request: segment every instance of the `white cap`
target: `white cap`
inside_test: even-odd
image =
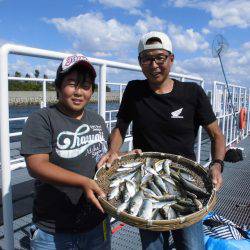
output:
[[[165,33],[154,31],[152,31],[142,36],[139,42],[138,49],[138,54],[145,50],[156,49],[163,49],[173,53],[172,44],[170,39]],[[152,44],[146,44],[149,39],[151,39],[152,38],[160,39],[161,43],[160,42]]]

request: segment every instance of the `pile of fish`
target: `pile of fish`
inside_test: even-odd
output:
[[[120,165],[115,172],[109,177],[110,183],[108,197],[109,201],[113,199],[120,201],[116,212],[120,212],[124,211],[134,216],[140,217],[146,220],[168,220],[178,218],[202,209],[203,207],[201,200],[210,196],[210,195],[205,188],[201,188],[195,185],[195,180],[188,170],[180,165],[175,163],[168,159],[159,160],[155,162],[155,159],[148,157],[143,160]]]

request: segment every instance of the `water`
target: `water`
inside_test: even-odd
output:
[[[40,109],[40,105],[28,105],[26,106],[10,106],[9,109],[9,114],[10,118],[27,117],[37,110]],[[25,121],[23,120],[21,121],[11,121],[10,124],[10,133],[18,132],[22,131]],[[119,107],[119,102],[107,102],[106,107],[107,110],[117,110]],[[88,109],[92,110],[97,112],[98,108],[98,107],[97,103],[89,103],[87,106]],[[11,137],[11,142],[20,141],[20,136],[16,136],[18,137]],[[116,112],[113,112],[111,116],[112,120],[116,119]],[[109,114],[106,114],[106,120],[109,120]]]

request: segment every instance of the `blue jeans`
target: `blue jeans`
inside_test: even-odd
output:
[[[204,246],[204,237],[203,232],[202,223],[201,221],[184,229],[180,229],[171,231],[174,241],[176,250],[201,250],[205,249]],[[142,249],[145,250],[155,250],[170,249],[169,242],[169,240],[170,232],[157,232],[145,230],[140,229],[140,233],[142,244]]]
[[[111,229],[109,219],[106,219],[99,225],[90,231],[83,233],[76,234],[66,233],[59,233],[51,234],[39,229],[36,229],[31,237],[30,242],[30,249],[33,250],[77,250],[81,249],[94,250],[111,250]]]

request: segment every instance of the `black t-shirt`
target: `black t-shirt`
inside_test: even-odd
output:
[[[45,108],[33,113],[28,119],[23,130],[21,153],[22,155],[43,154],[49,154],[49,161],[63,168],[90,178],[94,177],[96,165],[103,154],[107,152],[107,146],[108,132],[104,121],[101,116],[91,111],[85,110],[85,114],[81,120],[74,119],[62,113],[54,106],[49,108]],[[92,229],[104,219],[104,215],[100,212],[91,204],[86,199],[81,188],[59,185],[54,185],[46,183],[36,178],[35,185],[35,196],[33,208],[33,220],[39,228],[49,232],[83,232]]]
[[[147,80],[137,80],[129,82],[125,90],[117,117],[126,123],[133,122],[133,140],[134,148],[139,148],[145,151],[152,151],[169,153],[181,155],[195,160],[194,146],[195,138],[198,131],[199,125],[205,126],[215,121],[216,119],[210,103],[203,89],[198,84],[189,82],[182,82],[174,79],[173,89],[170,93],[162,94],[158,94],[151,90]]]

